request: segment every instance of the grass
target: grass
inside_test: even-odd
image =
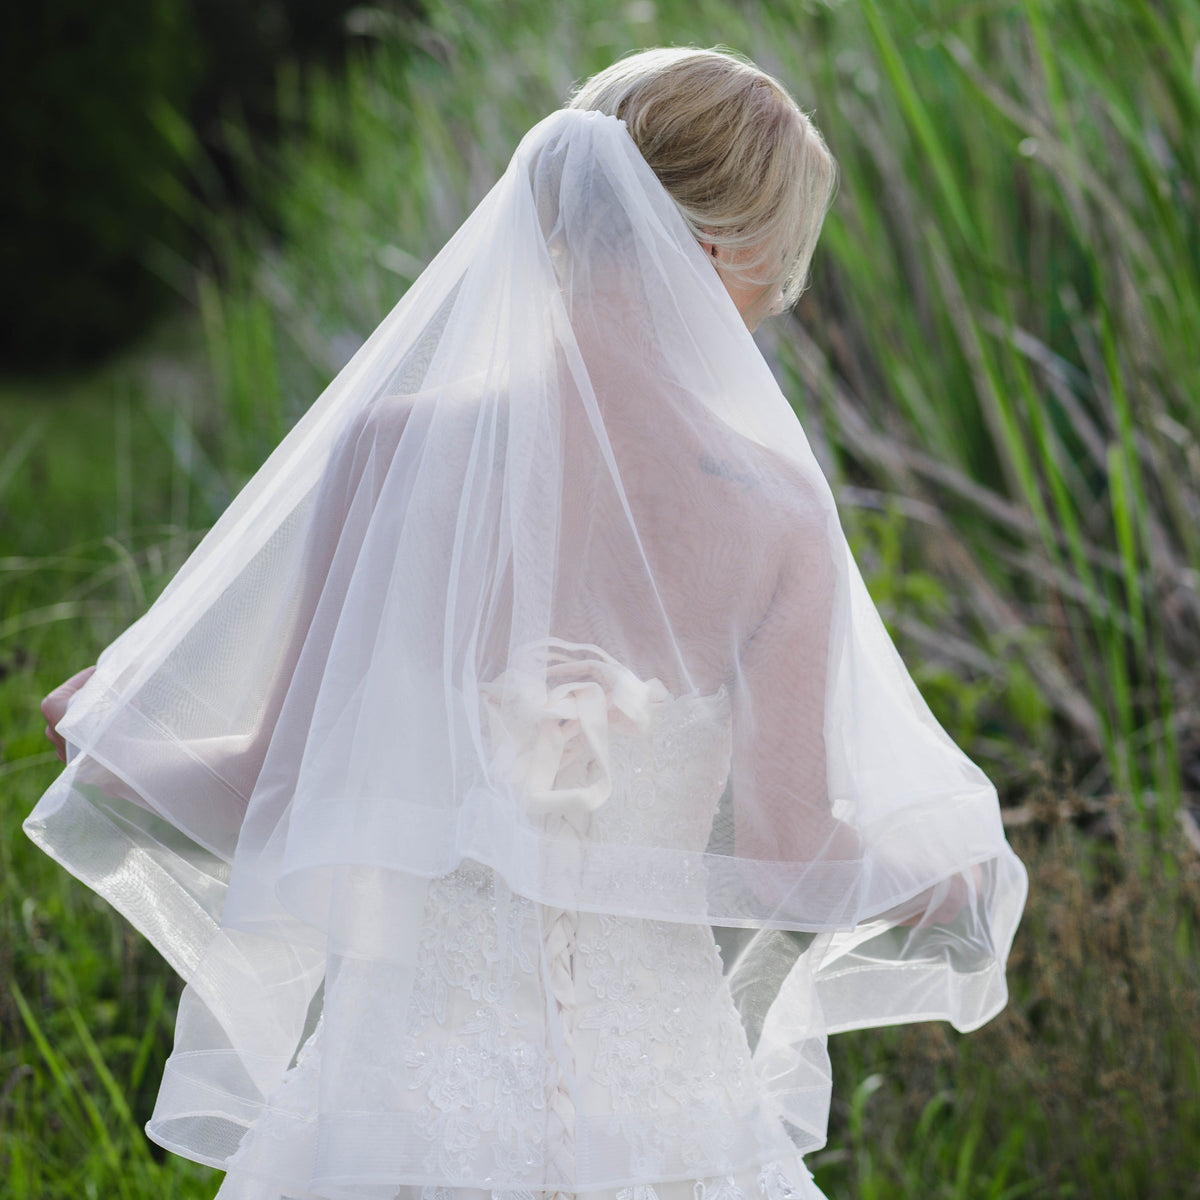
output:
[[[1031,902],[1010,963],[1011,1003],[992,1023],[967,1036],[938,1023],[839,1036],[831,1041],[837,1101],[831,1122],[831,1150],[815,1158],[816,1177],[836,1197],[1115,1197],[1127,1200],[1192,1194],[1200,1163],[1200,971],[1194,949],[1200,918],[1200,871],[1194,861],[1184,873],[1145,877],[1140,838],[1120,817],[1088,831],[1048,815],[1046,820],[1022,829],[1013,839],[1031,874]]]
[[[212,1196],[216,1173],[157,1153],[142,1133],[170,1044],[178,983],[136,933],[21,836],[18,823],[56,772],[57,762],[42,736],[37,702],[50,680],[65,678],[86,663],[142,609],[196,541],[193,485],[175,466],[161,420],[147,417],[146,388],[164,354],[181,353],[174,342],[90,377],[0,392],[0,422],[10,432],[0,507],[0,727],[3,731],[0,798],[7,835],[0,842],[0,1045],[0,1195],[19,1198]]]
[[[273,194],[271,231],[218,216],[219,262],[178,273],[188,311],[146,347],[86,378],[4,387],[0,402],[0,804],[11,831],[54,775],[35,704],[46,689],[84,664],[146,605],[247,475],[356,348],[499,173],[521,133],[577,80],[636,45],[734,44],[783,77],[815,115],[842,167],[841,189],[799,311],[762,340],[836,488],[847,530],[879,606],[939,718],[1032,820],[1013,835],[1032,872],[1030,906],[1013,952],[1010,1008],[967,1038],[932,1024],[835,1038],[836,1097],[829,1147],[813,1164],[830,1197],[1176,1197],[1200,1178],[1200,1094],[1197,864],[1175,821],[1200,779],[1200,373],[1192,346],[1200,312],[1196,71],[1200,1],[1011,0],[1007,3],[670,0],[610,5],[522,0],[430,0],[413,48],[398,53],[385,16],[343,81],[280,76],[281,105],[307,133],[258,172],[254,185]],[[0,842],[0,1173],[13,1199],[212,1195],[216,1175],[150,1148],[142,1134],[169,1042],[178,985],[125,925],[16,835]]]

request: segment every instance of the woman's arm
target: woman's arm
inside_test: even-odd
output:
[[[847,549],[814,521],[811,527],[796,536],[783,557],[771,603],[745,645],[734,703],[733,786],[737,856],[782,863],[778,877],[803,880],[806,867],[848,889],[862,881],[864,872],[888,870],[887,842],[869,842],[849,811],[840,818],[830,791],[828,765],[832,755],[849,751],[827,742],[826,714],[832,674],[838,667],[832,642],[838,611],[838,565],[832,556]],[[982,876],[978,867],[949,877],[898,905],[879,913],[859,912],[858,917],[904,926],[947,923],[975,900]],[[800,918],[795,895],[772,897],[760,892],[760,901],[785,904],[791,918]],[[905,875],[921,864],[902,863]]]
[[[317,488],[306,533],[297,577],[295,606],[285,625],[276,630],[281,644],[252,726],[220,735],[188,739],[186,763],[201,763],[246,801],[253,791],[301,654],[307,643],[324,635],[316,614],[323,603],[337,606],[337,583],[331,582],[330,569],[336,555],[353,559],[361,548],[362,527],[378,497],[379,485],[396,451],[411,407],[409,401],[385,398],[357,416],[337,439]],[[46,734],[61,761],[66,761],[66,742],[57,729],[71,701],[96,670],[94,666],[79,672],[47,694],[40,707],[47,722]],[[97,763],[88,763],[86,780],[112,795],[142,803],[126,783],[114,778]],[[166,795],[175,785],[175,781],[155,777],[153,792]]]
[[[62,762],[66,763],[66,744],[64,738],[57,732],[57,725],[62,719],[72,698],[94,673],[96,667],[92,665],[78,672],[51,691],[41,702],[40,709],[47,723],[45,733],[53,746],[58,757]]]
[[[733,786],[737,856],[796,863],[858,858],[858,839],[853,829],[833,817],[826,769],[825,714],[834,600],[837,574],[821,512],[795,531],[781,559],[771,601],[743,647],[734,696]]]

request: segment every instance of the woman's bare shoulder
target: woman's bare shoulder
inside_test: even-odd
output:
[[[377,448],[382,444],[395,448],[404,432],[415,406],[416,398],[410,395],[384,395],[370,402],[349,419],[344,427],[339,441],[343,447],[357,449],[367,445]]]

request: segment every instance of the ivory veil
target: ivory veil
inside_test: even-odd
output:
[[[822,1144],[828,1108],[827,1032],[936,1017],[967,1031],[1005,1004],[1005,961],[1025,899],[1025,872],[1005,842],[994,787],[937,724],[905,670],[867,594],[806,437],[704,253],[618,119],[563,109],[531,129],[498,183],[235,500],[148,612],[107,649],[62,724],[70,762],[25,824],[32,839],[127,915],[188,982],[150,1134],[165,1146],[219,1167],[233,1160],[320,1018],[324,1035],[309,1176],[341,1181],[318,1194],[391,1196],[398,1185],[439,1183],[396,1162],[392,1101],[367,1098],[356,1083],[415,993],[422,927],[438,881],[472,863],[517,902],[610,920],[740,929],[723,974],[743,1029],[755,1086],[798,1152]],[[595,1153],[564,1179],[514,1156],[472,1186],[585,1190],[630,1182],[639,1168]],[[390,1083],[401,1098],[418,1068],[400,1057]],[[690,730],[687,754],[667,755],[666,727]]]

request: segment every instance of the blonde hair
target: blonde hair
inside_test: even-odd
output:
[[[623,120],[631,136],[699,241],[732,251],[721,267],[749,284],[762,283],[767,304],[778,289],[789,307],[803,291],[816,242],[836,186],[836,165],[821,135],[782,85],[750,62],[722,49],[662,48],[633,53],[584,82],[571,97],[568,107],[599,111]],[[746,250],[754,251],[753,262],[744,262]]]

